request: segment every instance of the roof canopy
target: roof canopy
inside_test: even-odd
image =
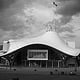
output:
[[[11,53],[23,47],[33,44],[42,44],[47,45],[56,49],[64,53],[72,56],[76,56],[79,55],[80,51],[79,49],[74,49],[68,46],[63,42],[65,41],[62,41],[58,34],[54,31],[49,31],[40,36],[33,38],[31,38],[27,39],[26,37],[22,39],[11,41],[10,41],[9,45],[10,43],[8,51],[4,54],[2,53],[0,53],[0,56],[3,56]]]

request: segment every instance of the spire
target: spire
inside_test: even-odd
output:
[[[47,26],[47,31],[46,29],[47,33],[49,31],[55,31],[56,33],[56,21],[55,20],[53,21],[48,23]],[[57,7],[58,6],[55,1],[54,3],[53,1],[53,5],[55,5]]]
[[[49,31],[53,31],[53,27],[49,25],[48,24],[46,32],[47,31],[48,32]]]
[[[56,21],[54,20],[55,21],[49,22],[46,26],[46,31],[55,31],[56,33]]]

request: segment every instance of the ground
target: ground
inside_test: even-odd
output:
[[[76,71],[75,68],[41,68],[43,69],[39,68],[29,68],[23,67],[25,68],[21,67],[18,67],[20,68],[11,68],[13,69],[5,68],[0,68],[0,80],[65,80],[63,79],[68,80],[79,80],[80,78],[80,68],[76,68],[78,69]],[[71,72],[75,73],[72,75],[70,75]]]

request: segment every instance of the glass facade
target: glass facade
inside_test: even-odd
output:
[[[61,67],[65,67],[67,65],[68,67],[68,64],[74,64],[69,62],[71,61],[72,62],[69,58],[72,58],[68,56],[70,55],[65,55],[65,54],[57,50],[56,49],[46,45],[40,44],[31,44],[33,45],[26,46],[18,50],[11,54],[11,55],[7,56],[7,57],[12,58],[10,57],[9,56],[12,56],[12,54],[14,54],[13,57],[13,60],[10,61],[12,61],[12,65],[14,66],[18,66],[33,67],[48,68],[53,68],[56,67],[54,68],[59,67],[57,68]]]

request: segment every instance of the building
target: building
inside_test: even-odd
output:
[[[42,35],[41,35],[37,37],[27,39],[25,36],[25,38],[9,41],[4,41],[3,44],[3,50],[4,51],[0,52],[0,57],[3,58],[3,57],[7,59],[9,61],[10,65],[19,66],[37,67],[62,67],[65,65],[63,64],[68,65],[67,60],[72,60],[67,58],[71,58],[79,55],[80,51],[79,49],[75,49],[71,48],[66,45],[55,31],[47,31],[47,32]],[[75,65],[75,62],[74,63]]]

